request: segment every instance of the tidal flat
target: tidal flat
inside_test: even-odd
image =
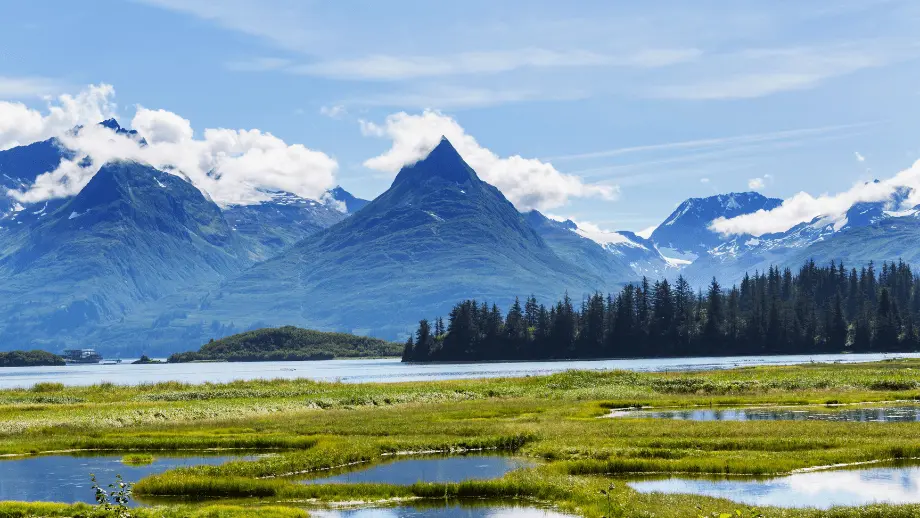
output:
[[[287,380],[200,384],[163,383],[128,387],[106,384],[78,388],[49,384],[0,392],[0,461],[41,454],[106,453],[209,452],[235,456],[275,454],[211,465],[182,467],[134,480],[135,499],[148,506],[131,510],[132,516],[304,516],[348,509],[463,508],[471,502],[494,502],[499,509],[532,509],[584,517],[693,517],[713,515],[836,517],[895,517],[920,515],[920,503],[875,503],[858,507],[808,508],[760,507],[710,496],[637,491],[628,485],[633,478],[653,475],[774,477],[861,463],[910,461],[920,458],[920,422],[799,421],[795,420],[689,421],[648,418],[602,419],[615,408],[650,407],[724,409],[751,405],[804,406],[873,403],[878,407],[920,400],[920,360],[894,360],[861,364],[777,366],[690,373],[587,372],[577,371],[535,377],[378,384],[356,384]],[[427,455],[469,454],[475,452],[533,460],[496,478],[443,482],[369,482],[308,484],[304,481]],[[93,505],[39,502],[2,502],[0,516],[115,516]]]

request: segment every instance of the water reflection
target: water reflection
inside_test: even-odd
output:
[[[417,482],[431,482],[446,483],[498,478],[513,470],[535,466],[534,462],[525,459],[495,455],[470,455],[464,456],[413,458],[405,458],[372,466],[366,469],[341,473],[316,479],[305,480],[304,483],[384,483],[408,485]]]
[[[0,501],[42,501],[72,503],[77,502],[94,503],[94,494],[91,488],[90,473],[95,474],[100,485],[104,487],[115,481],[115,474],[121,474],[126,482],[135,482],[144,477],[180,467],[199,465],[217,465],[228,461],[252,458],[236,456],[214,456],[156,457],[152,463],[140,466],[123,464],[121,455],[91,456],[70,456],[54,455],[0,460]]]
[[[833,506],[858,506],[876,503],[903,504],[920,502],[920,467],[879,467],[853,470],[839,470],[804,473],[764,480],[738,479],[709,480],[672,477],[667,479],[629,482],[632,488],[642,493],[652,492],[694,494],[727,499],[754,506],[801,507],[829,508]]]
[[[804,421],[813,420],[817,421],[888,422],[920,422],[920,406],[901,406],[875,407],[851,407],[770,408],[718,409],[658,410],[613,410],[609,417],[654,418],[676,420],[709,421],[777,421],[781,420]]]
[[[426,507],[406,506],[387,508],[374,508],[350,510],[310,510],[311,516],[322,518],[568,518],[569,516],[552,510],[533,507],[513,506],[494,506],[490,505],[472,506],[454,504],[437,507]]]

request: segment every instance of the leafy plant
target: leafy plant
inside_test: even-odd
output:
[[[109,491],[105,489],[98,483],[94,474],[90,474],[92,484],[92,488],[95,494],[95,501],[100,508],[118,518],[131,518],[132,515],[128,507],[132,496],[132,486],[130,482],[125,482],[120,474],[116,474],[114,483],[108,484]]]

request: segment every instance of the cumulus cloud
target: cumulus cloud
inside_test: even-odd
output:
[[[866,160],[864,156],[860,153],[857,151],[858,152],[853,152],[855,153],[855,157],[858,162],[863,162]]]
[[[904,189],[909,189],[909,194],[895,209],[914,206],[920,203],[920,160],[909,168],[886,180],[857,184],[848,190],[837,194],[825,194],[815,197],[803,191],[787,199],[778,207],[769,211],[763,210],[729,219],[721,217],[712,222],[711,229],[726,235],[750,234],[754,236],[785,231],[800,223],[809,222],[820,216],[822,224],[842,225],[846,220],[846,213],[855,203],[866,202],[884,202],[892,200],[895,194]]]
[[[8,192],[20,202],[37,202],[76,194],[85,186],[105,162],[113,160],[135,160],[186,178],[219,205],[252,204],[271,198],[265,191],[287,191],[310,199],[320,199],[328,189],[335,185],[336,160],[321,152],[311,150],[299,144],[291,145],[272,135],[259,130],[205,129],[201,138],[196,138],[190,121],[172,112],[160,109],[153,110],[138,106],[131,125],[147,141],[145,146],[137,139],[113,131],[97,124],[102,118],[94,108],[98,96],[82,94],[65,100],[78,104],[82,100],[91,106],[81,108],[51,106],[48,115],[29,110],[28,116],[37,121],[36,126],[61,126],[46,136],[56,136],[66,148],[77,153],[73,160],[65,160],[53,171],[40,175],[28,190]],[[61,112],[83,113],[81,122],[87,123],[78,133],[70,132],[74,124],[57,123]],[[93,166],[81,167],[80,162],[90,156]],[[115,92],[109,86],[104,98],[110,98]]]
[[[748,182],[748,188],[752,190],[759,190],[764,188],[768,182],[772,181],[773,177],[769,174],[764,174],[763,176],[749,179]]]
[[[110,84],[91,85],[76,95],[62,95],[56,98],[46,98],[47,112],[43,114],[20,103],[0,101],[0,151],[46,139],[66,132],[79,125],[94,124],[114,116],[116,108],[114,101],[114,89]]]
[[[452,118],[437,111],[427,110],[419,115],[412,115],[402,112],[391,115],[380,125],[366,121],[360,121],[362,133],[367,136],[384,137],[392,140],[392,147],[382,154],[363,162],[367,168],[396,174],[403,166],[412,164],[425,157],[439,142],[442,136],[447,137],[467,163],[487,182],[497,187],[521,211],[533,209],[544,210],[565,205],[570,198],[591,197],[614,200],[619,190],[614,186],[587,184],[578,176],[561,173],[548,163],[515,155],[503,159],[481,145]]]

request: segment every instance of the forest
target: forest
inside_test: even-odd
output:
[[[505,314],[494,304],[467,299],[456,304],[446,319],[421,320],[417,330],[405,343],[403,353],[404,362],[713,356],[916,351],[920,346],[917,323],[920,318],[920,278],[905,262],[882,263],[880,270],[872,263],[857,270],[834,262],[822,267],[809,260],[796,272],[771,266],[766,272],[747,273],[740,284],[725,288],[714,277],[706,289],[695,291],[682,275],[672,283],[665,279],[652,283],[647,279],[625,286],[617,295],[596,293],[574,302],[568,295],[548,307],[530,296],[522,303],[518,297]]]

